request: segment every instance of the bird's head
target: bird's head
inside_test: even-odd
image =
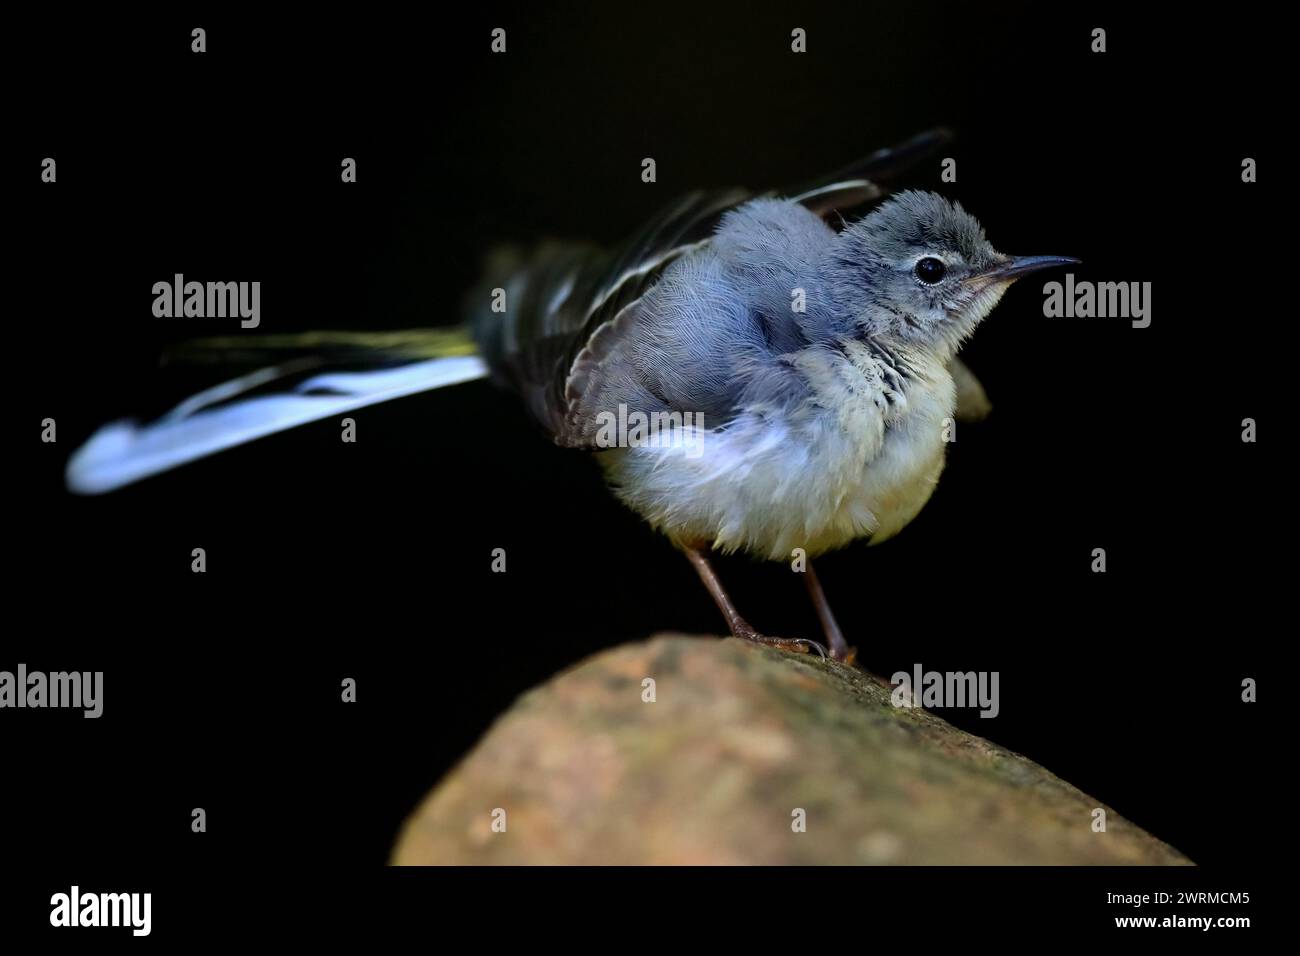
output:
[[[866,334],[882,335],[914,345],[931,347],[942,356],[951,355],[989,312],[1016,278],[1043,269],[1079,261],[1071,258],[1050,256],[1013,257],[997,252],[986,238],[981,224],[958,204],[932,192],[908,191],[892,197],[866,217],[846,227],[837,238],[825,275],[827,292],[836,311]]]

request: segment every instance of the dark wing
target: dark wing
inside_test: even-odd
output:
[[[651,219],[635,236],[610,253],[580,244],[544,244],[526,258],[496,263],[496,274],[506,276],[493,287],[505,289],[505,310],[497,314],[481,307],[472,322],[474,335],[495,379],[520,394],[534,415],[561,444],[570,444],[565,439],[570,371],[595,332],[639,300],[670,264],[709,240],[725,212],[751,197],[743,190],[690,194]],[[486,302],[483,289],[475,297]]]
[[[885,194],[879,185],[906,171],[953,140],[953,134],[945,128],[936,128],[917,135],[901,144],[880,150],[830,175],[785,193],[824,217],[838,210],[852,208]]]
[[[532,413],[562,446],[591,448],[595,426],[582,415],[581,396],[602,376],[606,358],[617,348],[628,325],[640,321],[639,307],[646,293],[675,260],[708,244],[725,213],[755,196],[742,189],[692,193],[656,215],[636,235],[609,253],[581,244],[545,244],[527,258],[509,252],[489,269],[487,286],[476,293],[477,310],[471,324],[480,351],[498,382],[521,394]],[[884,180],[908,167],[951,138],[945,130],[933,130],[890,150],[881,150],[829,177],[784,193],[824,218],[880,198],[886,191],[874,180]],[[505,289],[505,310],[494,313],[485,305],[493,288]],[[653,411],[660,404],[652,382],[646,382],[644,411]]]

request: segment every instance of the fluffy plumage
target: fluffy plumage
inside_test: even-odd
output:
[[[878,182],[947,139],[938,131],[876,154],[846,171],[782,198],[731,191],[692,194],[671,205],[622,246],[607,252],[580,245],[548,243],[529,257],[500,258],[481,293],[470,325],[480,357],[467,356],[464,339],[448,335],[241,337],[223,342],[228,355],[280,354],[273,365],[199,394],[154,423],[118,422],[101,429],[68,462],[68,487],[82,493],[102,492],[273,432],[337,413],[486,374],[515,391],[559,445],[597,451],[620,498],[675,540],[784,560],[796,546],[815,554],[863,536],[881,541],[904,527],[926,502],[943,467],[943,422],[955,414],[954,363],[974,415],[988,408],[979,384],[953,357],[957,346],[996,301],[1006,284],[963,281],[1000,261],[974,218],[936,194],[908,192],[886,200],[864,218],[837,232],[838,211],[885,195]],[[622,409],[649,414],[691,413],[691,441],[603,449],[600,421]],[[922,254],[943,258],[952,279],[940,288],[917,283],[912,267]],[[506,312],[488,309],[488,288],[506,289]],[[342,357],[367,369],[322,374]],[[302,355],[329,347],[335,361]]]
[[[573,348],[551,369],[562,404],[538,417],[561,445],[601,450],[600,424],[626,410],[690,417],[689,434],[599,452],[608,477],[620,499],[677,542],[787,561],[796,547],[814,555],[860,538],[884,541],[911,521],[930,497],[944,465],[945,427],[957,416],[957,389],[950,369],[960,343],[989,312],[1010,282],[980,277],[1010,260],[991,248],[979,223],[959,206],[934,193],[906,192],[838,232],[801,201],[761,196],[721,212],[710,240],[693,239],[655,262],[655,279],[598,324],[581,327],[581,348]],[[944,262],[946,279],[933,285],[918,280],[914,265],[927,256]],[[982,414],[988,404],[977,381],[962,368],[965,391]]]

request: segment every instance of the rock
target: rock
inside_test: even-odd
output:
[[[665,635],[596,655],[521,697],[409,818],[392,857],[399,864],[1190,864],[1179,852],[1105,808],[1107,832],[1093,832],[1093,809],[1103,805],[1027,759],[956,728],[926,711],[893,706],[890,687],[858,669],[726,639]],[[654,679],[654,702],[643,701],[645,678]],[[807,823],[803,833],[793,828],[800,808]]]

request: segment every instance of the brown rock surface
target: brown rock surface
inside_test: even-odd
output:
[[[1190,860],[1107,808],[1107,832],[1092,832],[1092,810],[1103,805],[1027,759],[956,728],[924,710],[893,707],[887,685],[844,665],[727,640],[666,635],[598,654],[521,697],[409,818],[392,856],[395,864],[1183,864]],[[654,678],[656,701],[643,702],[643,679]],[[806,814],[806,832],[791,829],[797,807]],[[505,832],[493,832],[493,813],[505,810]]]

